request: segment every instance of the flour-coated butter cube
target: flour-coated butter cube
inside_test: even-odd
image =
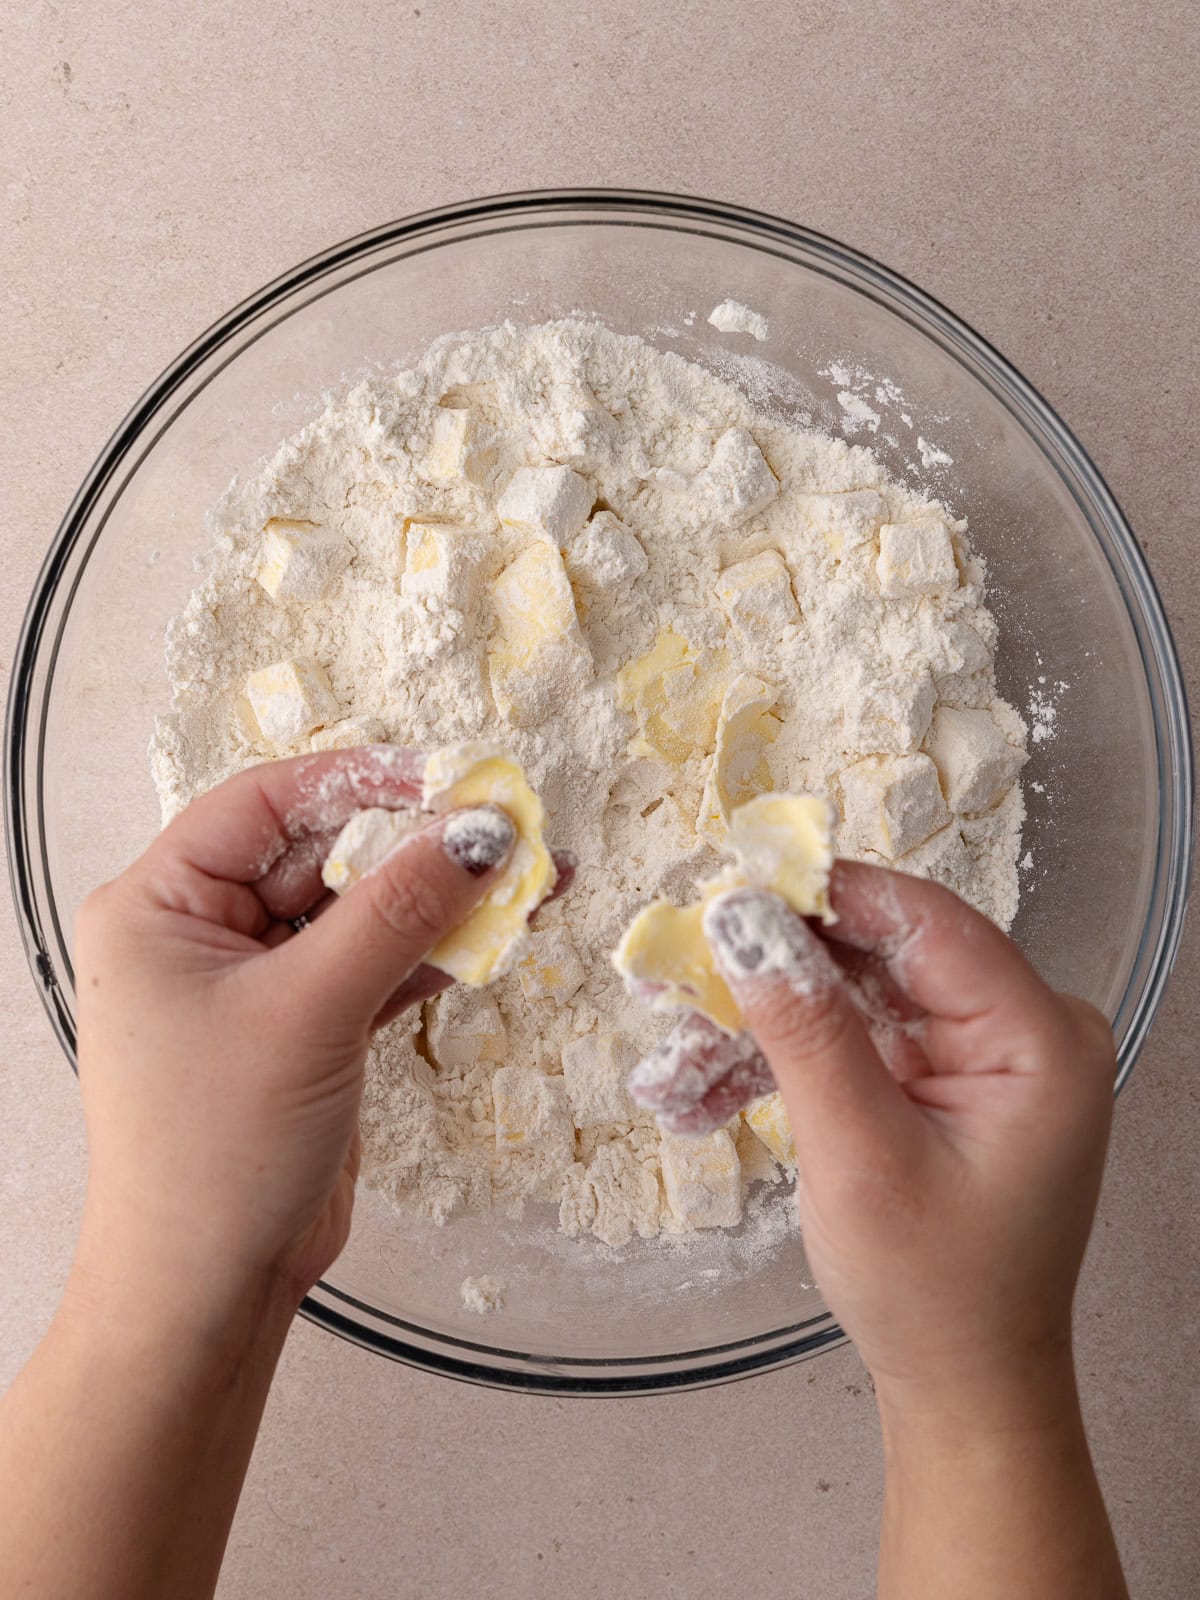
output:
[[[338,720],[339,708],[323,668],[310,658],[285,659],[251,674],[246,680],[245,691],[263,738],[275,746],[286,746],[310,734],[317,728]]]
[[[548,999],[562,1005],[573,996],[583,983],[585,970],[571,935],[564,926],[556,926],[532,932],[529,951],[516,969],[523,993],[528,1000]]]
[[[737,632],[750,643],[763,640],[777,643],[785,629],[799,622],[799,611],[793,591],[790,572],[777,551],[768,549],[724,569],[717,581],[714,592]]]
[[[559,550],[553,543],[536,543],[528,547],[498,576],[492,592],[497,626],[488,650],[488,668],[493,697],[500,715],[515,727],[539,726],[562,702],[563,696],[576,690],[592,676],[592,660],[580,633],[573,594]]]
[[[887,502],[878,492],[870,490],[857,490],[843,493],[807,494],[798,497],[799,504],[814,526],[824,534],[832,554],[839,557],[872,542],[888,515]]]
[[[935,765],[926,754],[916,753],[893,756],[871,756],[841,771],[844,825],[843,846],[873,850],[891,860],[916,847],[950,820]]]
[[[627,1092],[627,1079],[640,1058],[637,1047],[627,1035],[619,1033],[592,1033],[570,1041],[562,1050],[563,1075],[575,1125],[582,1129],[609,1123],[638,1120],[644,1115]]]
[[[605,593],[620,589],[645,573],[648,565],[646,553],[639,541],[611,511],[601,511],[589,520],[572,543],[566,555],[567,568],[572,581],[586,588]]]
[[[346,563],[347,554],[341,541],[311,522],[273,517],[265,524],[259,564],[255,576],[261,587],[280,605],[291,602],[310,603],[319,600]]]
[[[476,483],[485,483],[497,462],[497,451],[487,440],[474,414],[467,408],[441,406],[435,409],[432,420],[429,452],[425,464],[426,475],[435,482],[450,483],[463,479]]]
[[[407,526],[405,534],[405,566],[400,585],[402,595],[409,599],[429,600],[464,609],[470,606],[477,584],[478,541],[466,530],[452,525],[412,521]]]
[[[780,1164],[787,1166],[795,1166],[796,1152],[790,1121],[781,1094],[774,1092],[753,1101],[743,1112],[746,1123]]]
[[[571,542],[587,520],[594,501],[593,489],[587,479],[565,464],[520,468],[513,475],[497,503],[497,513],[502,524],[516,531],[544,539],[561,549]]]
[[[846,695],[844,710],[844,726],[847,749],[865,753],[903,753],[918,750],[929,728],[935,701],[934,685],[928,675],[900,671],[878,680],[865,679]]]
[[[385,808],[367,808],[354,814],[341,830],[323,864],[322,879],[326,887],[339,894],[346,892],[367,875],[377,869],[399,844],[419,828],[426,819],[416,810],[392,811]]]
[[[944,522],[933,517],[902,523],[885,523],[880,529],[880,552],[875,569],[885,598],[914,598],[947,594],[958,587],[959,575],[950,533]]]
[[[741,1219],[742,1205],[740,1165],[733,1138],[726,1129],[722,1128],[702,1138],[690,1138],[663,1133],[660,1154],[663,1182],[670,1211],[676,1222],[684,1226],[698,1229],[736,1226]]]
[[[428,1040],[431,1054],[441,1069],[460,1072],[480,1063],[503,1063],[508,1053],[507,1030],[495,999],[485,991],[456,985],[436,997],[428,1006]]]
[[[561,1076],[549,1077],[535,1068],[520,1066],[502,1066],[491,1076],[497,1152],[536,1150],[539,1162],[569,1164],[574,1155],[574,1128],[571,1120],[564,1081]]]
[[[949,804],[958,812],[979,812],[991,809],[1010,788],[1027,759],[1026,752],[1010,742],[989,711],[940,706],[936,709],[926,747],[936,766]]]
[[[743,428],[730,428],[719,437],[708,464],[693,482],[707,515],[727,527],[737,527],[766,508],[779,494],[779,483],[750,432]]]
[[[312,750],[318,752],[348,749],[386,741],[386,731],[381,722],[374,718],[354,715],[317,730],[311,737],[310,744]]]

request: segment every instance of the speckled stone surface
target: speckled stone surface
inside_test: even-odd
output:
[[[1074,426],[1122,501],[1159,577],[1192,682],[1200,657],[1195,525],[1198,307],[1193,283],[1198,214],[1194,16],[1184,0],[930,5],[616,0],[603,6],[453,3],[328,5],[128,0],[61,6],[35,1],[0,28],[0,275],[4,305],[0,440],[6,574],[0,601],[0,656],[7,665],[36,568],[74,488],[124,410],[189,339],[264,280],[330,243],[399,214],[488,192],[568,183],[652,187],[709,195],[796,218],[881,258],[960,312],[1022,368]],[[870,1391],[852,1350],[717,1392],[619,1403],[519,1399],[416,1375],[300,1325],[283,1362],[228,1553],[223,1599],[389,1596],[726,1596],[861,1600],[872,1591],[881,1466]],[[1148,1598],[1200,1593],[1195,1507],[1200,1494],[1200,1235],[1197,942],[1190,938],[1151,1042],[1120,1105],[1106,1191],[1078,1307],[1080,1361],[1088,1422],[1135,1593]],[[0,1261],[0,1381],[11,1377],[46,1323],[69,1257],[82,1192],[83,1144],[75,1086],[44,1020],[7,906],[0,913]]]

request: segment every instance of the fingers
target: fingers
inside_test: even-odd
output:
[[[1040,1016],[1055,997],[1010,939],[986,918],[939,884],[860,863],[838,860],[833,868],[829,896],[839,921],[822,931],[829,940],[875,956],[916,1008],[935,1017],[962,1020],[1000,1013],[1011,1015],[1031,1008]]]
[[[318,837],[331,840],[355,811],[373,806],[397,808],[420,800],[424,754],[383,744],[271,762],[246,770],[192,802],[161,834],[144,857],[151,871],[162,871],[164,861],[181,861],[212,877],[244,884],[281,881],[281,894],[268,909],[275,915],[296,915],[305,905],[285,910],[311,888],[308,903],[319,893],[321,856],[310,843]],[[289,876],[281,865],[292,850],[304,858]]]
[[[749,1034],[730,1035],[700,1013],[692,1012],[683,1017],[669,1036],[633,1069],[627,1084],[632,1099],[646,1109],[653,1110],[664,1127],[672,1118],[682,1132],[681,1120],[698,1111],[715,1089],[728,1082],[735,1086],[735,1093],[722,1096],[722,1102],[744,1092],[744,1098],[710,1125],[715,1127],[743,1105],[774,1087],[768,1065]]]
[[[802,1167],[807,1155],[828,1155],[853,1140],[857,1151],[915,1138],[915,1109],[875,1048],[848,991],[845,975],[822,941],[778,896],[747,888],[718,897],[705,909],[704,930],[719,966],[785,1098]]]
[[[496,807],[476,807],[448,814],[403,841],[380,866],[324,912],[304,933],[262,958],[280,967],[279,981],[353,1025],[372,1026],[401,984],[411,977],[427,953],[480,902],[515,843],[516,831],[511,819]]]

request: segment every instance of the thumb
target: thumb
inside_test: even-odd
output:
[[[781,898],[764,890],[734,890],[711,901],[704,914],[704,931],[720,970],[741,1008],[746,1024],[769,1063],[788,1111],[801,1169],[809,1160],[861,1158],[867,1149],[907,1141],[914,1129],[916,1111],[879,1055],[847,991],[844,974],[827,947]]]
[[[462,923],[494,884],[497,869],[508,859],[516,839],[516,828],[506,813],[496,806],[480,806],[452,812],[405,839],[375,868],[301,933],[271,955],[286,965],[290,988],[352,1022],[369,1026],[398,987],[449,932]]]

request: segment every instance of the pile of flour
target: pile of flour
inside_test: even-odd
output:
[[[768,752],[772,787],[842,797],[842,773],[865,759],[920,752],[936,706],[988,712],[1014,746],[1024,744],[1025,724],[994,692],[995,623],[984,604],[984,566],[945,507],[888,478],[870,450],[758,413],[738,390],[700,367],[594,324],[575,320],[444,338],[412,369],[360,384],[282,446],[251,483],[235,483],[214,511],[205,579],[167,631],[167,666],[174,699],[153,740],[152,767],[165,819],[224,777],[260,760],[310,749],[308,734],[286,746],[266,743],[244,695],[248,674],[299,657],[323,667],[340,719],[355,718],[396,744],[427,747],[483,737],[508,745],[545,801],[548,842],[579,856],[573,889],[539,917],[531,964],[482,991],[454,989],[383,1031],[372,1050],[363,1105],[364,1177],[398,1203],[443,1221],[461,1211],[555,1202],[567,1232],[590,1232],[610,1245],[685,1227],[663,1197],[657,1127],[627,1104],[622,1117],[533,1130],[521,1151],[497,1150],[491,1076],[501,1062],[560,1076],[564,1046],[599,1032],[632,1061],[670,1026],[627,997],[608,957],[633,914],[655,895],[683,902],[718,859],[695,825],[712,753],[693,752],[674,762],[629,752],[635,719],[617,706],[616,673],[649,653],[666,630],[729,673],[751,672],[773,688],[778,732]],[[583,646],[517,727],[499,713],[487,667],[495,581],[536,535],[498,520],[497,504],[518,468],[567,464],[587,482],[591,521],[562,548]],[[1022,798],[1016,783],[985,812],[959,812],[896,864],[943,880],[1004,927],[1015,913]],[[878,536],[851,529],[865,504],[874,524],[941,524],[953,542],[953,587],[919,597],[891,598],[880,589]],[[323,589],[281,603],[256,580],[269,520],[313,525],[338,547]],[[738,628],[714,595],[723,572],[760,551],[782,556],[788,617],[778,628]],[[467,563],[450,594],[404,581],[407,526],[412,520],[459,529]],[[760,450],[776,483],[761,510],[740,491],[738,451]],[[746,1181],[780,1176],[779,1169],[744,1125],[735,1141]],[[471,451],[464,471],[445,471],[445,412],[470,422]],[[841,853],[869,858],[874,847],[844,821]]]

